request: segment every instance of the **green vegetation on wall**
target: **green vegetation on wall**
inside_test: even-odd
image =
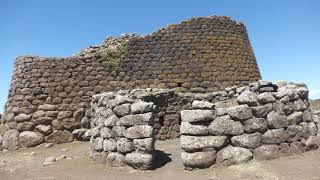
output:
[[[126,43],[122,43],[118,48],[112,49],[106,49],[102,51],[100,60],[107,68],[111,73],[113,76],[117,76],[119,73],[123,60],[125,57],[128,51],[128,43],[124,42]]]

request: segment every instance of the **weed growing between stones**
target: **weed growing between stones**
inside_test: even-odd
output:
[[[119,73],[123,60],[125,57],[128,51],[128,44],[127,42],[123,42],[119,47],[112,49],[110,48],[103,51],[102,51],[100,60],[107,68],[111,73],[113,76],[117,76]]]

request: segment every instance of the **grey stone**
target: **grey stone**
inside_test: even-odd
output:
[[[19,132],[26,131],[32,131],[34,128],[35,124],[32,122],[21,122],[23,123],[18,123],[17,125],[17,129]]]
[[[287,140],[288,136],[284,129],[282,128],[280,129],[270,129],[265,132],[262,136],[262,143],[267,144],[279,144],[285,142]]]
[[[214,110],[182,110],[181,113],[181,120],[187,122],[202,122],[211,121],[215,118],[216,114]]]
[[[292,142],[290,145],[290,149],[289,147],[290,151],[290,153],[295,154],[303,153],[305,150],[305,148],[304,148],[302,143],[298,141],[294,141],[296,142]]]
[[[126,153],[130,152],[134,150],[133,142],[125,138],[121,138],[119,139],[118,139],[116,143],[117,145],[117,151],[120,153]]]
[[[245,91],[241,93],[237,98],[237,99],[240,105],[241,104],[247,104],[251,106],[253,106],[257,105],[257,95],[254,93],[250,91]]]
[[[303,113],[303,121],[306,122],[311,122],[312,120],[312,118],[310,110],[305,110]]]
[[[125,159],[126,164],[136,169],[145,170],[150,169],[152,166],[153,156],[150,154],[145,154],[134,152],[135,153],[130,153],[126,154]]]
[[[303,128],[300,126],[296,124],[288,126],[287,130],[286,128],[286,132],[288,136],[288,137],[287,141],[290,142],[298,141],[302,139],[303,137]]]
[[[106,139],[107,138],[112,138],[113,136],[112,130],[107,127],[104,127],[100,129],[100,136]]]
[[[94,161],[98,163],[105,164],[107,160],[107,155],[108,155],[107,153],[103,151],[101,152],[100,152],[95,151],[91,152],[90,156]]]
[[[244,128],[245,132],[250,133],[258,132],[263,133],[267,130],[267,123],[265,119],[263,118],[251,118],[253,119],[246,120],[244,123]]]
[[[152,102],[148,102],[138,101],[134,103],[131,106],[131,112],[134,114],[139,114],[143,113],[152,112],[153,110],[153,104]]]
[[[40,117],[36,119],[31,120],[34,122],[36,123],[34,124],[47,124],[48,125],[52,123],[54,119],[55,118],[49,117]]]
[[[300,112],[294,112],[288,116],[287,115],[288,125],[290,125],[297,124],[302,122],[303,120],[303,113],[299,111]]]
[[[105,120],[104,125],[108,127],[116,126],[116,125],[119,120],[119,118],[115,115],[113,115],[109,117]]]
[[[253,154],[252,153],[249,149],[247,149],[240,147],[226,146],[228,147],[223,148],[222,150],[218,151],[216,159],[216,163],[223,163],[227,165],[238,164],[244,163],[247,162],[252,159]]]
[[[45,135],[47,135],[51,133],[52,131],[52,129],[51,125],[39,125],[37,126],[36,127],[37,131]]]
[[[153,135],[153,128],[152,126],[144,125],[138,125],[140,126],[135,126],[127,128],[124,134],[125,137],[131,139],[145,138],[152,137]]]
[[[19,114],[18,116],[14,117],[15,122],[19,123],[29,121],[31,120],[31,115],[25,114]]]
[[[143,139],[133,139],[133,144],[135,148],[136,151],[138,151],[150,153],[154,151],[154,139],[152,138],[147,138]]]
[[[187,136],[183,135],[180,137],[180,141],[181,147],[182,149],[188,152],[192,152],[208,148],[212,148],[219,149],[223,147],[228,143],[228,139],[227,136]]]
[[[98,151],[102,151],[103,149],[103,143],[104,141],[102,137],[98,137],[96,138],[91,138],[90,141],[91,146],[94,150]]]
[[[204,152],[196,152],[192,153],[182,152],[181,155],[182,161],[185,167],[196,168],[207,168],[211,166],[215,163],[216,156],[216,152],[214,151],[208,151]]]
[[[65,130],[61,131],[63,130],[55,130],[54,132],[49,135],[45,137],[45,141],[51,143],[59,144],[60,143],[72,142],[73,140],[73,136],[71,132]]]
[[[46,166],[54,164],[56,162],[56,158],[52,156],[48,157],[47,157],[44,162],[43,165]]]
[[[55,111],[56,109],[56,105],[46,104],[42,104],[44,105],[40,105],[38,108],[39,110],[50,111]]]
[[[305,87],[298,87],[300,88],[296,88],[295,90],[299,96],[299,97],[303,99],[307,99],[309,94],[309,90]]]
[[[198,109],[209,110],[214,108],[214,104],[207,101],[202,101],[194,100],[192,103],[193,110],[194,109]]]
[[[313,136],[316,136],[318,131],[318,129],[314,122],[310,122],[309,124],[308,122],[308,133]]]
[[[19,133],[18,131],[14,129],[9,129],[11,130],[6,131],[3,136],[2,148],[3,147],[5,149],[11,150],[15,150],[19,149],[20,145],[19,144]]]
[[[300,99],[299,99],[295,101],[294,101],[293,105],[293,109],[296,111],[302,111],[306,109],[307,109],[307,105]]]
[[[108,165],[114,167],[120,167],[125,166],[125,156],[119,153],[115,152],[112,152],[107,155],[107,159],[106,160]]]
[[[32,116],[33,118],[37,118],[42,117],[46,115],[45,112],[46,111],[39,110],[41,111],[37,111],[32,114]]]
[[[116,106],[113,110],[113,111],[118,117],[122,117],[130,114],[130,109],[131,105],[129,104],[121,104],[123,105]]]
[[[199,125],[192,125],[191,123],[187,122],[181,122],[180,130],[180,134],[183,135],[208,135],[208,128],[207,126]]]
[[[68,118],[72,117],[73,113],[72,111],[60,111],[58,114],[57,119],[60,120],[65,119],[63,118]]]
[[[245,120],[252,118],[252,112],[249,106],[247,105],[240,105],[236,106],[228,108],[228,115],[232,118],[236,120],[244,121]]]
[[[272,104],[266,104],[262,106],[252,107],[252,112],[255,117],[260,118],[265,118],[268,114],[268,113],[272,111],[273,107]]]
[[[282,128],[288,126],[288,121],[285,115],[282,115],[274,111],[270,112],[267,116],[267,122],[269,127],[274,128]]]
[[[259,103],[263,104],[272,103],[276,101],[276,100],[272,93],[268,92],[264,92],[264,93],[259,94],[257,97]]]
[[[254,150],[253,156],[255,160],[267,160],[276,158],[280,156],[280,147],[277,145],[263,145],[255,149]]]
[[[240,121],[235,121],[231,120],[229,116],[220,116],[222,117],[217,117],[213,122],[212,121],[208,127],[209,131],[209,134],[218,135],[240,135],[244,133],[244,128]]]
[[[306,150],[313,150],[318,149],[318,148],[320,144],[320,137],[318,136],[309,136],[307,140],[306,139],[305,144]]]
[[[126,128],[123,126],[115,126],[113,127],[112,128],[112,133],[113,137],[124,137],[124,132],[125,134]]]
[[[76,122],[80,122],[83,117],[84,117],[85,111],[83,108],[81,108],[77,110],[73,113],[73,118],[74,118]]]
[[[238,136],[234,136],[231,138],[231,142],[233,146],[243,147],[246,148],[253,149],[259,146],[260,146],[262,137],[260,133],[255,133],[251,134],[245,134]]]
[[[42,143],[44,139],[44,137],[41,133],[29,131],[24,131],[19,134],[19,140],[21,144],[25,147],[33,147],[38,145]]]
[[[117,151],[117,141],[113,139],[105,139],[103,143],[103,147],[104,151],[113,151],[113,152]]]
[[[73,137],[77,140],[89,140],[89,137],[85,136],[85,133],[89,130],[87,129],[77,129],[72,131]]]
[[[117,123],[117,125],[127,126],[142,125],[153,125],[154,121],[154,117],[153,113],[149,112],[151,113],[140,114],[132,115],[126,115],[128,116],[121,117]]]

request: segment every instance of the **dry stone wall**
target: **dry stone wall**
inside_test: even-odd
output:
[[[186,169],[202,168],[206,168],[218,163],[229,164],[237,164],[246,162],[252,159],[261,160],[275,158],[285,154],[300,153],[309,150],[318,148],[319,140],[317,136],[318,129],[317,124],[319,119],[311,115],[308,99],[308,90],[305,85],[282,82],[276,84],[264,81],[256,83],[258,88],[252,89],[245,87],[236,100],[236,104],[234,104],[229,107],[214,107],[213,103],[206,101],[193,101],[193,110],[181,110],[181,116],[182,122],[180,127],[181,139],[181,147],[183,151],[181,156]]]
[[[153,131],[154,119],[154,115],[153,110],[156,108],[152,102],[146,102],[139,99],[133,99],[127,96],[118,95],[114,93],[105,93],[93,96],[92,105],[92,117],[96,119],[92,129],[90,142],[91,148],[91,157],[96,161],[101,162],[105,162],[109,165],[118,167],[121,166],[128,165],[134,168],[145,170],[151,168],[152,166],[154,151],[154,135]]]
[[[90,103],[92,95],[104,92],[140,88],[173,88],[177,91],[184,92],[196,92],[200,93],[222,90],[227,87],[247,85],[259,79],[260,75],[246,30],[244,25],[227,17],[212,16],[212,17],[193,18],[184,22],[166,27],[146,36],[128,35],[118,38],[108,38],[101,45],[88,48],[74,56],[65,58],[49,58],[34,56],[23,56],[16,59],[15,65],[4,116],[0,129],[0,135],[4,137],[5,142],[11,141],[18,142],[6,144],[3,148],[13,150],[25,146],[34,146],[39,143],[46,142],[58,143],[69,142],[75,139],[80,140],[87,140],[84,134],[90,127]],[[173,109],[171,114],[167,114],[161,119],[154,131],[161,134],[158,138],[163,139],[178,137],[179,131],[178,113]],[[115,49],[123,44],[127,44],[127,51],[119,66],[119,71],[116,76],[100,61],[102,52],[106,49]],[[19,143],[19,135],[37,137],[38,141],[31,144]],[[230,94],[223,94],[224,97]]]

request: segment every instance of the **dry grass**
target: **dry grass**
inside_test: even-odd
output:
[[[312,109],[315,110],[320,110],[320,99],[316,99],[318,100],[310,100],[310,104]]]

